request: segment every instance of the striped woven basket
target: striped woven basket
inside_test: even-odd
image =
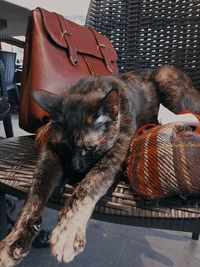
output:
[[[146,199],[158,199],[174,195],[185,197],[189,195],[196,195],[200,194],[200,135],[193,131],[190,127],[180,124],[171,123],[161,126],[148,126],[138,130],[132,139],[127,160],[127,175],[134,193]]]

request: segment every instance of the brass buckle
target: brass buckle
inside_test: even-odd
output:
[[[102,48],[100,47],[104,48],[107,46],[101,43],[98,43],[98,49]]]
[[[65,35],[71,36],[72,34],[66,30],[62,32],[62,37],[63,39]]]

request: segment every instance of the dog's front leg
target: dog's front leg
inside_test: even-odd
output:
[[[39,229],[41,222],[41,213],[47,201],[56,185],[59,181],[62,176],[62,168],[59,159],[56,154],[46,147],[41,153],[35,170],[33,184],[31,187],[28,197],[22,209],[21,210],[15,225],[11,232],[5,239],[0,242],[0,267],[8,267],[13,266],[19,262],[28,252],[30,249],[32,240],[37,233]]]
[[[80,184],[79,184],[69,200],[64,207],[60,214],[58,223],[52,233],[51,240],[52,254],[56,257],[58,261],[70,262],[78,254],[83,250],[86,242],[85,238],[86,228],[89,219],[98,200],[106,193],[108,189],[113,183],[117,175],[121,170],[121,168],[126,156],[129,143],[129,140],[126,141],[126,136],[123,140],[119,141],[97,164],[86,176]]]

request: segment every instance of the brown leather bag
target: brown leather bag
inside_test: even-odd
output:
[[[91,75],[105,75],[118,72],[117,61],[117,55],[110,41],[104,36],[94,30],[81,26],[66,19],[61,15],[39,8],[32,11],[32,16],[28,24],[25,47],[24,54],[24,60],[20,101],[19,121],[20,127],[29,132],[33,132],[47,121],[48,113],[43,110],[31,97],[31,91],[35,89],[43,89],[60,95],[63,91],[83,77]]]

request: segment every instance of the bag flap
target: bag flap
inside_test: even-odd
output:
[[[70,42],[73,45],[76,52],[90,55],[94,56],[98,58],[103,58],[101,50],[98,44],[93,32],[88,28],[79,25],[73,22],[63,18],[62,22],[66,27],[70,36],[65,37],[70,38]],[[36,8],[42,15],[44,25],[46,30],[54,42],[60,46],[64,48],[69,48],[68,44],[63,36],[62,28],[60,24],[59,19],[56,13],[53,13],[41,8]],[[118,57],[116,52],[111,43],[106,36],[102,35],[95,31],[95,35],[100,37],[101,42],[100,46],[106,49],[106,53],[109,57],[111,61],[116,62]]]

